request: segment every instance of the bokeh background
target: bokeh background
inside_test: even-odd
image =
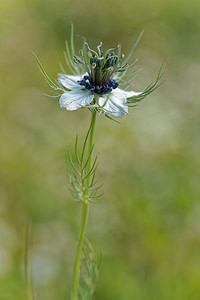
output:
[[[72,112],[60,109],[58,103],[44,95],[50,93],[31,52],[36,52],[50,77],[54,79],[60,71],[59,63],[65,65],[63,52],[70,33],[70,22],[74,23],[78,47],[80,38],[86,37],[92,48],[102,40],[106,49],[121,43],[124,54],[128,51],[140,31],[144,29],[144,34],[134,54],[138,59],[137,68],[141,69],[134,81],[133,90],[139,91],[145,88],[156,76],[160,66],[164,62],[164,84],[135,108],[131,109],[129,116],[120,120],[120,124],[114,123],[102,115],[98,118],[96,134],[96,150],[99,154],[98,178],[104,183],[102,199],[91,207],[87,235],[98,253],[103,249],[104,256],[95,296],[95,300],[147,300],[200,300],[200,116],[200,61],[200,2],[196,0],[154,0],[92,1],[56,0],[52,1],[40,0],[8,0],[0,2],[0,87],[1,102],[0,119],[0,300],[25,299],[25,290],[23,264],[26,226],[30,224],[31,232],[29,240],[30,266],[37,299],[49,300],[66,299],[70,288],[76,237],[80,219],[80,205],[73,201],[68,191],[68,181],[65,168],[65,153],[68,145],[73,148],[76,133],[82,140],[89,124],[90,114],[86,109]]]

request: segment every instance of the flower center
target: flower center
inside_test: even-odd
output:
[[[113,79],[111,78],[108,79],[107,82],[102,85],[96,85],[92,84],[90,79],[89,75],[85,75],[82,80],[78,81],[79,84],[94,93],[102,95],[103,94],[105,94],[111,92],[112,90],[117,88],[119,84]]]
[[[84,47],[80,50],[80,57],[74,54],[74,61],[79,65],[81,65],[81,69],[87,73],[83,78],[83,79],[78,81],[79,84],[94,93],[102,95],[110,92],[118,87],[119,83],[114,80],[113,77],[114,73],[122,72],[122,73],[126,71],[128,64],[123,62],[123,56],[121,53],[120,46],[114,48],[108,49],[105,53],[101,50],[102,42],[97,47],[97,51],[92,50],[86,42]],[[117,79],[121,77],[120,75],[117,75]]]

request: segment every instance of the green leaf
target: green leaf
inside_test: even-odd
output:
[[[72,23],[71,26],[71,39],[70,37],[71,48],[72,58],[75,54],[74,45],[74,27]]]
[[[138,36],[135,42],[128,53],[124,58],[122,62],[122,65],[126,63],[127,63],[136,47],[143,34],[144,30],[142,30]]]
[[[45,78],[49,86],[55,90],[63,90],[55,84],[49,77],[45,71],[39,59],[35,53],[33,51],[32,53],[35,57],[37,61],[38,65],[38,67],[41,72]]]
[[[162,64],[159,70],[156,80],[148,85],[143,92],[136,96],[131,97],[127,99],[127,104],[132,104],[138,102],[142,100],[148,95],[154,91],[156,89],[162,85],[164,81],[162,81],[162,82],[158,84],[158,83],[163,75],[164,73],[163,71],[162,73],[163,64]]]

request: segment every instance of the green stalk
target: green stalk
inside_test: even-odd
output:
[[[81,254],[87,225],[89,210],[89,200],[88,202],[89,195],[89,191],[88,193],[84,198],[82,204],[82,213],[81,224],[78,241],[75,258],[74,265],[73,281],[72,288],[72,300],[78,300],[78,290],[80,274]],[[89,154],[91,150],[94,142],[94,133],[96,118],[96,111],[92,111],[92,115],[90,127],[90,131],[89,144],[88,152]],[[92,154],[88,163],[88,171],[91,169],[92,165]],[[91,176],[89,176],[87,180],[87,187],[89,187],[91,183]]]

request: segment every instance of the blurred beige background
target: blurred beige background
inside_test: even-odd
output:
[[[80,38],[85,36],[92,48],[102,41],[105,49],[121,44],[124,54],[128,51],[140,31],[144,29],[144,34],[134,54],[138,59],[138,71],[132,90],[139,91],[144,89],[156,76],[160,66],[164,62],[164,84],[135,108],[129,110],[129,116],[120,120],[120,124],[115,124],[102,115],[98,118],[96,136],[96,150],[99,154],[98,178],[104,182],[102,199],[91,208],[88,230],[88,236],[97,251],[103,249],[104,257],[95,299],[114,300],[150,299],[155,300],[198,300],[200,296],[200,190],[199,182],[200,168],[200,104],[199,99],[200,59],[200,1],[164,1],[133,1],[129,0],[119,1],[71,1],[67,0],[49,1],[8,0],[0,2],[0,191],[0,300],[25,299],[23,267],[24,239],[27,222],[31,223],[30,254],[30,264],[34,285],[39,299],[65,299],[70,287],[76,237],[80,216],[80,206],[73,202],[68,192],[68,181],[65,169],[65,154],[68,144],[72,149],[76,133],[83,139],[90,120],[90,112],[86,110],[71,112],[60,110],[58,103],[46,96],[50,91],[38,69],[32,51],[38,55],[50,77],[55,80],[60,69],[59,63],[64,63],[65,40],[69,38],[71,21],[74,23],[78,50]]]

